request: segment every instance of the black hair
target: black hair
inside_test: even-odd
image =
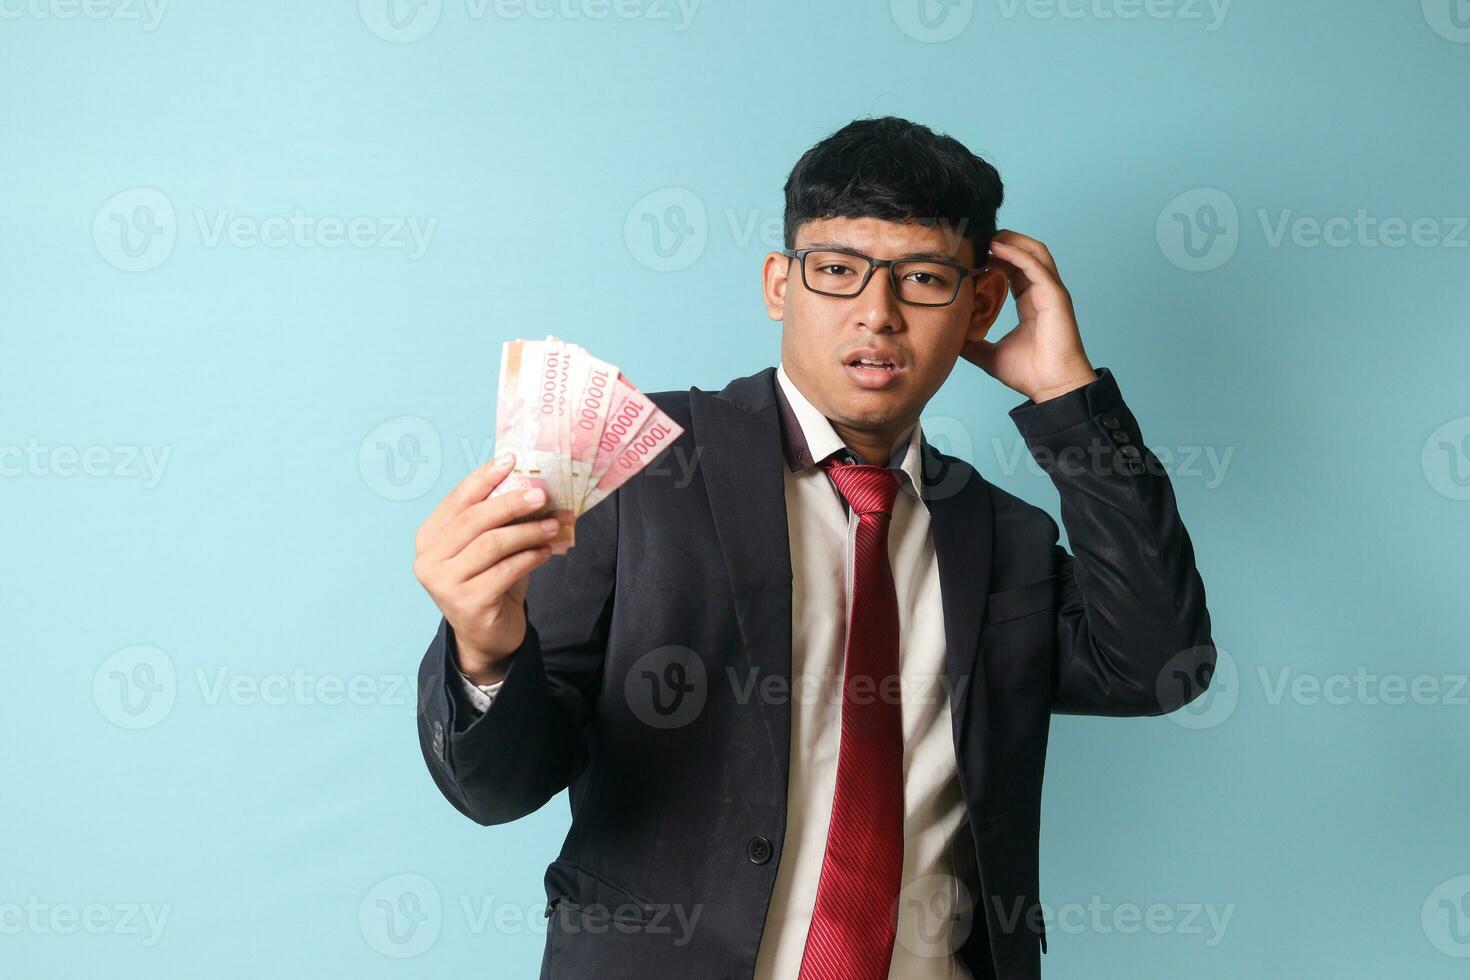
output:
[[[794,248],[797,229],[808,220],[834,217],[867,218],[890,221],[951,222],[973,243],[977,265],[983,259],[996,230],[996,214],[1003,200],[1003,187],[998,171],[955,139],[900,117],[886,116],[852,121],[807,150],[795,164],[785,184],[784,238],[786,248]]]

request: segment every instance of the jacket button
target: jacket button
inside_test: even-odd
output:
[[[1122,429],[1111,430],[1111,436],[1114,441],[1120,444],[1126,444],[1131,442],[1131,437],[1127,431]]]
[[[431,729],[432,747],[435,755],[442,760],[444,756],[444,751],[445,747],[443,727],[441,721],[435,720],[431,723]]]
[[[1121,427],[1120,421],[1115,417],[1111,415],[1103,415],[1100,419],[1101,424],[1108,429],[1117,429]]]
[[[1140,455],[1138,448],[1132,445],[1123,445],[1119,450],[1122,455],[1129,459],[1138,459]]]
[[[767,863],[771,858],[773,850],[770,840],[761,836],[757,836],[750,839],[747,845],[747,856],[752,863],[760,865]]]

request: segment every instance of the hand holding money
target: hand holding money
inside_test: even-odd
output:
[[[504,658],[519,647],[525,635],[524,603],[528,574],[551,557],[550,543],[560,532],[562,523],[552,518],[525,520],[545,508],[546,498],[542,490],[490,497],[491,492],[509,475],[513,461],[505,458],[478,468],[450,492],[417,531],[414,573],[445,617],[454,633],[461,670],[475,683],[488,684],[499,680],[505,672]]]
[[[521,645],[526,633],[525,600],[528,574],[555,554],[564,554],[574,545],[573,520],[609,496],[684,431],[609,364],[591,357],[581,348],[549,336],[545,342],[516,340],[504,344],[497,406],[496,459],[472,472],[441,503],[417,531],[414,573],[452,627],[461,671],[478,685],[498,682],[508,669],[505,659]]]

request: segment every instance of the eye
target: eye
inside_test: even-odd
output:
[[[851,267],[838,263],[832,262],[828,262],[819,267],[819,271],[828,275],[839,275],[852,272]]]
[[[935,285],[940,286],[949,284],[947,278],[941,274],[933,271],[916,270],[907,274],[905,278],[917,285],[928,286]]]

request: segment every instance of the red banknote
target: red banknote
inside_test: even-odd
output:
[[[557,514],[570,523],[552,542],[553,553],[564,554],[574,543],[574,527],[570,522],[600,502],[638,472],[684,431],[612,365],[593,356],[580,346],[549,335],[542,341],[516,339],[503,344],[497,402],[496,453],[515,452],[515,467],[491,495],[537,487],[546,490],[548,503],[543,512]]]

